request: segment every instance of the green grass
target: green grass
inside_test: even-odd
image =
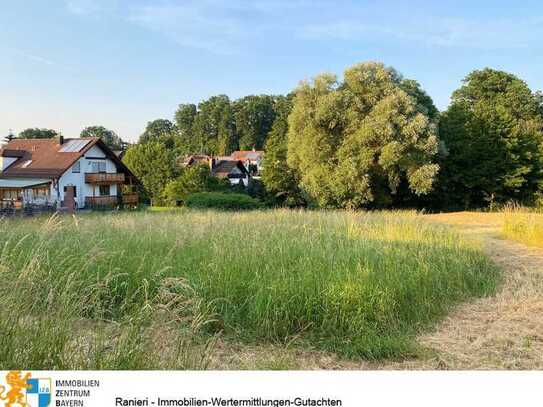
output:
[[[477,244],[444,227],[427,223],[413,213],[387,213],[311,212],[282,210],[235,213],[189,210],[173,212],[142,212],[0,221],[0,352],[0,369],[22,367],[34,369],[74,369],[204,368],[208,365],[216,335],[241,343],[281,343],[337,352],[341,356],[374,359],[406,356],[414,352],[414,335],[441,318],[452,305],[471,297],[489,294],[494,291],[498,272],[484,256]]]

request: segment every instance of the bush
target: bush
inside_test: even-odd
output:
[[[194,208],[209,208],[231,210],[246,210],[257,209],[261,206],[259,201],[245,194],[231,193],[207,192],[203,192],[201,193],[195,193],[188,196],[185,203],[187,207]]]
[[[201,192],[225,192],[229,190],[230,185],[227,179],[223,179],[212,176],[208,166],[204,164],[200,164],[184,168],[179,176],[167,183],[162,193],[165,203],[171,206],[178,206],[184,203],[189,194]]]

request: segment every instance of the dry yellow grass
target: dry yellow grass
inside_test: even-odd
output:
[[[543,247],[543,214],[527,212],[520,209],[510,209],[504,213],[504,220],[502,229],[502,233],[505,238],[520,242],[530,246]]]

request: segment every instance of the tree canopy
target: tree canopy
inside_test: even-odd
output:
[[[140,180],[152,203],[155,204],[162,202],[162,195],[165,185],[177,175],[175,163],[175,153],[171,150],[167,149],[164,144],[157,141],[150,141],[146,143],[140,143],[130,147],[123,158],[123,161]]]
[[[18,134],[18,138],[23,139],[48,139],[53,138],[61,134],[55,130],[43,128],[29,128],[22,131]]]
[[[278,97],[275,105],[276,117],[267,138],[263,163],[262,180],[267,192],[270,196],[272,201],[277,204],[289,206],[298,206],[304,203],[301,192],[298,186],[299,181],[295,171],[287,165],[287,155],[288,117],[292,109],[292,94],[285,97]]]
[[[194,153],[201,153],[217,155],[227,155],[236,150],[263,149],[269,132],[276,116],[276,96],[268,95],[251,95],[232,101],[225,95],[217,95],[201,102],[197,106],[193,104],[180,104],[175,114],[175,120],[177,131],[178,151],[183,154]]]
[[[511,74],[487,68],[474,71],[465,78],[461,87],[453,93],[450,107],[442,114],[440,126],[440,135],[447,148],[447,154],[442,160],[443,170],[440,177],[440,186],[437,191],[445,205],[466,208],[484,206],[494,202],[504,202],[511,199],[522,201],[530,200],[541,187],[542,177],[542,164],[543,120],[541,114],[541,98],[530,90],[525,82]]]
[[[250,95],[234,100],[225,95],[213,96],[196,104],[179,104],[173,120],[160,119],[149,122],[139,141],[125,159],[143,181],[153,201],[182,202],[188,192],[207,187],[210,175],[195,169],[188,171],[175,167],[175,157],[188,154],[230,155],[233,150],[264,149],[262,180],[251,182],[248,192],[269,203],[291,206],[306,205],[337,208],[420,207],[443,209],[479,207],[510,200],[531,203],[543,196],[543,93],[531,91],[523,81],[509,73],[488,69],[472,71],[453,94],[448,109],[440,113],[429,96],[415,80],[405,78],[393,69],[377,62],[364,62],[348,68],[340,81],[335,75],[323,74],[303,83],[290,95]],[[42,129],[28,129],[30,133],[53,135]]]
[[[106,128],[102,126],[90,126],[85,128],[84,128],[80,134],[80,137],[97,137],[101,139],[110,149],[115,150],[119,150],[123,149],[123,142],[119,136],[113,131]]]
[[[434,161],[438,150],[437,126],[429,113],[427,96],[416,83],[411,82],[407,92],[398,73],[380,63],[368,62],[358,64],[346,70],[343,82],[339,82],[334,75],[324,74],[317,77],[311,82],[304,82],[296,89],[292,112],[289,117],[288,146],[288,164],[299,174],[301,186],[319,206],[352,208],[390,205],[401,183],[406,182],[410,191],[415,194],[425,194],[430,191],[439,168]]]
[[[254,148],[260,151],[264,146],[267,135],[270,131],[276,115],[274,107],[274,97],[267,95],[250,95],[237,100],[234,104],[235,118],[235,122],[239,146],[240,150],[249,150]]]
[[[157,119],[147,123],[147,125],[144,131],[140,136],[139,143],[145,143],[151,141],[159,141],[169,137],[173,135],[175,128],[174,124],[170,120],[164,119]]]

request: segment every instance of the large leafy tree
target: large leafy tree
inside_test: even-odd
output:
[[[335,76],[327,74],[318,76],[311,82],[302,83],[296,91],[292,112],[289,117],[288,146],[288,164],[299,174],[301,186],[319,206],[354,208],[365,206],[389,206],[403,183],[412,194],[425,194],[430,191],[439,168],[434,161],[438,148],[437,127],[428,108],[429,100],[416,83],[409,82],[409,87],[398,73],[380,63],[367,62],[355,65],[345,71],[344,81],[340,83]]]
[[[23,139],[47,139],[54,138],[60,134],[56,131],[51,129],[41,128],[29,128],[22,131],[18,134],[18,138]]]
[[[146,127],[144,131],[140,136],[139,142],[144,143],[152,141],[163,141],[169,138],[173,135],[175,129],[174,125],[170,120],[164,119],[157,119],[147,123]]]
[[[234,105],[236,129],[239,137],[239,146],[241,150],[256,149],[263,149],[267,135],[270,131],[275,118],[274,101],[274,97],[267,95],[251,95],[242,98],[235,101]]]
[[[292,109],[292,95],[277,97],[274,109],[276,116],[271,129],[267,136],[265,147],[265,153],[263,162],[262,179],[267,192],[273,203],[288,206],[297,206],[303,204],[303,200],[298,185],[298,178],[294,170],[288,166],[287,161],[288,116]]]
[[[177,175],[175,163],[175,154],[172,150],[167,148],[164,144],[158,141],[150,141],[146,143],[140,143],[130,147],[123,158],[123,161],[130,169],[141,181],[148,197],[154,205],[162,203],[163,192],[165,185]]]
[[[90,126],[83,129],[80,134],[81,137],[96,137],[101,139],[110,149],[115,150],[119,150],[123,149],[123,142],[121,138],[113,131],[106,128],[102,126]]]
[[[214,96],[198,104],[198,113],[196,116],[192,127],[197,151],[195,152],[219,155],[227,155],[237,148],[238,143],[237,141],[233,109],[230,99],[225,95]]]
[[[447,155],[443,158],[438,193],[442,204],[447,206],[476,207],[509,200],[529,201],[540,187],[542,179],[542,159],[541,148],[543,140],[543,122],[541,114],[541,99],[529,89],[525,82],[511,74],[487,68],[474,71],[465,78],[461,87],[453,93],[450,106],[440,119],[440,134],[447,150]]]
[[[180,153],[187,154],[198,151],[198,143],[195,138],[194,123],[198,113],[196,105],[192,104],[180,104],[175,114],[175,122],[179,138]]]

